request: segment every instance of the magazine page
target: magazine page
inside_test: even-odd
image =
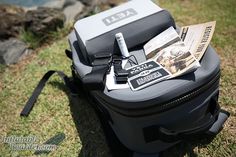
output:
[[[157,56],[154,60],[158,63],[160,64],[172,74],[172,78],[175,77],[182,75],[186,73],[194,70],[199,67],[200,67],[200,65],[197,59],[191,53],[188,49],[182,42],[178,42],[178,43],[172,45],[160,51]]]
[[[180,36],[182,40],[188,48],[189,51],[195,56],[197,60],[200,60],[204,54],[211,40],[214,33],[216,22],[217,21],[211,21],[213,22],[209,22],[201,24],[186,26],[182,27],[180,32]]]
[[[152,39],[147,43],[144,46],[144,51],[147,58],[148,59],[152,58],[162,49],[171,45],[176,42],[181,40],[180,37],[176,31],[173,27],[171,27],[169,28],[158,35]]]

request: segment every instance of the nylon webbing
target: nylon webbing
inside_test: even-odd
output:
[[[68,76],[63,73],[64,72],[51,70],[47,72],[42,78],[35,89],[34,90],[31,96],[24,107],[20,115],[23,116],[28,116],[34,106],[35,102],[37,101],[38,97],[40,94],[45,85],[51,76],[55,73],[57,73],[61,78],[64,82],[67,88],[68,88],[71,94],[76,93],[74,88],[73,87],[73,86],[70,81]]]

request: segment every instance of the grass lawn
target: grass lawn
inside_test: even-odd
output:
[[[39,143],[43,143],[58,133],[64,133],[66,137],[57,150],[48,154],[48,156],[62,156],[99,157],[107,157],[111,156],[99,121],[93,110],[83,98],[78,100],[78,118],[76,122],[77,128],[72,118],[69,105],[69,101],[64,91],[63,83],[57,76],[53,76],[48,84],[40,96],[33,110],[28,118],[19,118],[20,112],[39,80],[45,72],[52,69],[61,70],[70,75],[70,62],[64,54],[64,50],[68,47],[67,39],[63,38],[54,42],[54,43],[39,50],[16,65],[6,67],[0,66],[0,137],[11,136],[9,135],[23,136],[36,135]],[[161,7],[165,8],[171,12],[179,26],[201,23],[216,20],[217,22],[216,30],[212,42],[212,44],[220,56],[222,72],[220,94],[220,103],[222,107],[230,112],[231,116],[224,129],[209,145],[199,144],[195,142],[188,143],[184,142],[168,150],[163,156],[175,156],[230,157],[236,157],[236,56],[236,49],[235,45],[236,35],[236,0],[160,0],[159,3]],[[0,142],[0,156],[6,157],[11,156],[34,156],[32,151],[11,151],[8,145]]]

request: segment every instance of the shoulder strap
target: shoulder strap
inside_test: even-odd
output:
[[[66,86],[69,90],[71,94],[76,94],[76,91],[73,86],[72,83],[67,75],[60,71],[57,71],[51,70],[47,72],[42,78],[35,89],[34,90],[30,98],[27,102],[20,115],[23,116],[28,116],[34,106],[34,105],[46,83],[53,74],[56,73],[59,75],[64,82]]]
[[[105,76],[106,74],[109,70],[112,63],[112,54],[108,53],[102,53],[94,56],[94,60],[92,64],[93,66],[92,71],[86,75],[82,79],[83,85],[89,90],[103,90],[105,86]],[[62,72],[60,71],[50,70],[44,75],[33,92],[31,96],[22,111],[20,115],[23,116],[28,116],[34,106],[35,103],[42,90],[49,79],[54,73],[57,73],[61,78],[64,82],[66,86],[70,91],[71,94],[76,94],[76,91],[70,78]],[[68,58],[72,59],[72,55],[71,51],[67,50],[66,49],[66,54]]]
[[[112,63],[112,54],[110,53],[105,53],[107,52],[103,53],[102,53],[94,55],[94,59],[92,63],[92,71],[83,77],[82,80],[83,83],[86,88],[86,89],[91,90],[104,90],[105,87],[106,77],[105,77],[107,73],[110,69],[110,67]]]
[[[107,65],[100,65],[102,66],[97,66],[93,67],[91,72],[89,74],[85,75],[86,76],[82,78],[83,85],[84,85],[86,89],[91,90],[104,90],[105,86],[106,78],[105,76],[108,71],[109,71],[110,67]]]
[[[86,89],[91,90],[99,90],[103,91],[105,87],[106,77],[107,72],[109,72],[111,66],[113,63],[114,67],[115,75],[117,83],[126,83],[128,74],[127,71],[123,69],[121,65],[122,63],[122,57],[120,56],[116,56],[111,53],[107,52],[100,52],[102,53],[95,54],[93,57],[93,62],[91,63],[92,67],[92,71],[83,77],[82,76],[81,80]],[[65,52],[68,58],[72,60],[73,60],[72,53],[70,50],[66,50]],[[72,70],[76,73],[75,69],[76,68],[72,66]]]

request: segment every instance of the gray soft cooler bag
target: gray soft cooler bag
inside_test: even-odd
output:
[[[191,138],[197,135],[208,133],[217,134],[228,116],[228,113],[221,110],[218,104],[220,71],[220,59],[210,45],[201,61],[201,67],[195,71],[186,75],[169,80],[163,81],[138,91],[133,91],[130,89],[125,89],[108,91],[106,87],[101,90],[91,90],[85,89],[95,101],[100,113],[104,115],[121,143],[134,152],[149,154],[157,153],[166,149],[182,140]],[[93,65],[91,56],[105,52],[117,53],[117,47],[114,35],[120,31],[124,34],[130,53],[137,57],[139,63],[146,61],[142,47],[143,44],[164,30],[171,26],[175,26],[173,19],[169,13],[165,10],[159,11],[157,7],[158,11],[134,21],[129,22],[88,40],[84,46],[78,33],[80,21],[75,25],[75,31],[70,34],[69,38],[73,59],[73,77],[84,85],[86,84],[83,80],[86,75],[92,71]],[[102,13],[98,16],[93,16],[94,24],[96,24],[96,17],[99,22],[101,16],[105,16],[111,12],[106,10],[105,15]],[[116,12],[122,12],[119,7]],[[110,16],[114,15],[113,9]],[[145,10],[145,3],[142,8]],[[134,3],[134,1],[127,3]],[[148,3],[152,3],[150,0]]]
[[[131,150],[138,153],[151,154],[160,152],[181,141],[189,138],[208,133],[217,134],[228,117],[228,113],[221,110],[218,104],[220,71],[220,59],[210,45],[201,61],[201,67],[195,71],[183,76],[160,82],[139,91],[133,91],[129,88],[125,89],[108,91],[106,87],[92,90],[88,90],[85,79],[86,75],[92,72],[94,56],[108,52],[113,54],[117,54],[117,47],[114,35],[119,32],[123,33],[130,51],[137,58],[139,63],[146,60],[143,52],[142,45],[149,40],[164,30],[171,26],[175,26],[173,19],[167,11],[156,8],[157,12],[153,11],[150,15],[146,15],[135,20],[118,26],[95,37],[91,37],[84,44],[81,40],[79,24],[83,25],[83,21],[78,21],[75,25],[75,31],[70,34],[69,41],[71,47],[73,64],[72,67],[73,77],[84,85],[86,90],[96,103],[96,107],[109,123],[108,123],[122,144]],[[111,17],[125,9],[126,4],[119,8],[119,7],[114,10],[90,17],[96,25],[96,20],[105,19],[105,16]],[[132,3],[143,6],[142,9],[145,10],[146,3],[153,5],[151,1],[132,1],[127,3]],[[135,5],[128,6],[128,9],[135,10]],[[120,18],[115,24],[123,21]],[[82,19],[87,22],[91,20]],[[140,11],[136,11],[138,15]]]
[[[81,89],[79,85],[83,85],[85,92],[89,95],[89,99],[93,99],[94,105],[105,124],[110,127],[114,134],[125,147],[134,152],[134,156],[146,155],[146,156],[163,151],[177,143],[183,140],[194,138],[200,135],[209,134],[216,135],[221,129],[229,114],[225,111],[221,110],[218,104],[220,71],[220,60],[213,48],[209,46],[201,61],[201,67],[195,71],[182,76],[160,82],[138,91],[132,91],[130,88],[117,90],[108,91],[105,85],[105,75],[111,64],[114,55],[121,56],[115,38],[116,33],[122,32],[127,43],[130,53],[137,58],[138,64],[146,60],[142,46],[148,41],[172,25],[175,29],[175,23],[169,12],[158,7],[151,0],[133,0],[115,8],[81,20],[76,22],[74,31],[69,36],[69,43],[72,51],[67,51],[67,55],[72,59],[72,70],[73,80],[79,83],[78,86],[73,86],[69,83],[69,79],[62,72],[54,71],[49,71],[43,78],[27,103],[21,114],[27,116],[31,110],[35,102],[45,83],[53,73],[57,72],[64,80],[68,87]]]

